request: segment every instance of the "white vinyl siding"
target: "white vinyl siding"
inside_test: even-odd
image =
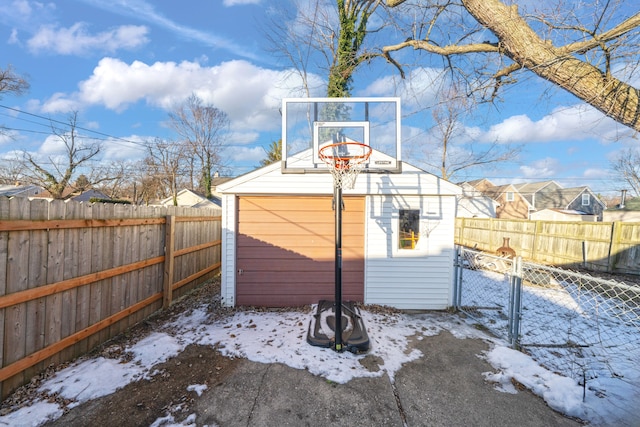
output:
[[[232,195],[223,195],[223,205],[222,246],[221,292],[222,304],[228,306],[235,306],[235,279],[236,261],[235,257],[236,237],[236,196]]]
[[[444,309],[451,305],[453,269],[453,238],[455,206],[455,196],[446,197],[432,196],[423,197],[398,195],[393,197],[377,196],[369,197],[366,237],[365,290],[365,303],[387,305],[403,309]],[[421,213],[420,219],[421,237],[415,250],[405,250],[397,248],[398,232],[398,215],[400,209],[419,209]]]

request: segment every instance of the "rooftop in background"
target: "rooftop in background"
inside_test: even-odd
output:
[[[43,191],[40,187],[33,185],[22,185],[18,183],[12,185],[10,184],[4,184],[0,185],[0,196],[9,197],[32,197],[39,194]]]

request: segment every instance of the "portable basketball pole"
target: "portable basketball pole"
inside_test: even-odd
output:
[[[341,185],[334,185],[334,192],[335,226],[335,335],[334,350],[339,352],[343,350],[342,341],[342,190]]]
[[[342,142],[331,144],[324,147],[319,151],[319,157],[328,164],[334,179],[334,198],[333,203],[335,211],[335,280],[334,311],[335,315],[333,349],[339,352],[343,351],[345,347],[343,341],[343,322],[342,313],[343,309],[342,294],[342,266],[343,262],[342,245],[342,215],[343,201],[342,194],[343,186],[353,188],[357,176],[370,156],[372,149],[367,145],[357,142]],[[355,340],[347,345],[347,348],[357,349],[368,348],[369,341],[364,330],[359,336],[356,345]],[[354,331],[357,323],[360,327],[363,321],[354,319]],[[352,149],[357,153],[350,153],[348,146]]]

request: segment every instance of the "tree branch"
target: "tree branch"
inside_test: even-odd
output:
[[[604,43],[618,38],[632,30],[638,28],[640,25],[640,12],[611,29],[599,35],[596,35],[594,39],[590,40],[572,43],[557,48],[559,52],[566,54],[575,53],[580,53],[582,54],[592,49],[599,47]]]
[[[383,53],[386,54],[393,51],[397,51],[407,47],[412,47],[415,49],[419,49],[442,56],[459,55],[474,53],[496,53],[500,52],[499,44],[486,42],[463,45],[450,45],[442,47],[435,45],[427,40],[414,40],[410,39],[400,43],[383,47]]]

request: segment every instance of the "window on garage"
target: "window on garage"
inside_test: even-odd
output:
[[[410,250],[415,249],[420,236],[420,210],[406,209],[401,209],[399,212],[399,241],[398,245],[399,249],[406,249]]]

